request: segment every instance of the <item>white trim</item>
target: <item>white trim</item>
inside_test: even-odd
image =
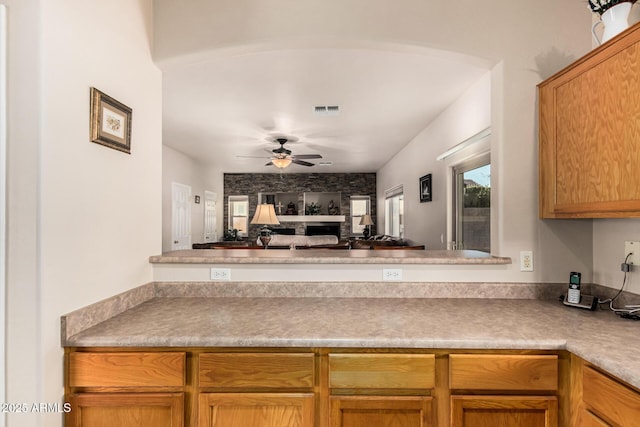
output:
[[[7,10],[5,5],[0,5],[0,314],[0,402],[6,402],[6,299],[6,213],[7,205],[6,201],[7,155]],[[0,427],[4,427],[7,419],[3,415],[0,419]]]
[[[387,188],[384,192],[384,196],[386,200],[387,199],[397,195],[403,194],[404,190],[403,189],[403,184],[400,184],[388,189]]]
[[[345,222],[346,219],[344,215],[278,215],[277,217],[280,222]]]
[[[491,128],[488,127],[479,132],[456,145],[452,147],[437,157],[436,160],[440,161],[445,159],[474,144],[483,140],[487,137],[491,135]]]

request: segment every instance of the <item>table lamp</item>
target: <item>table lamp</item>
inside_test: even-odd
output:
[[[280,223],[276,215],[274,207],[272,204],[259,204],[254,215],[253,219],[251,220],[251,224],[259,224],[265,226],[260,230],[260,234],[259,238],[266,250],[271,238],[271,231],[266,225],[279,225]]]
[[[369,239],[370,233],[369,226],[374,224],[374,223],[370,214],[364,214],[366,215],[362,215],[359,225],[364,225],[365,227],[363,230],[363,235],[365,239]]]

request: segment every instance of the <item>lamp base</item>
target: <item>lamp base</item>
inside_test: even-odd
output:
[[[366,226],[363,231],[363,235],[364,239],[368,239],[370,235],[370,231],[368,226]]]
[[[269,243],[271,239],[271,235],[266,235],[266,234],[264,235],[260,235],[259,238],[265,250],[266,250]]]

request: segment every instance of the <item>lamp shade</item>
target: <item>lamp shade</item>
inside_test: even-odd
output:
[[[282,169],[287,167],[292,163],[292,159],[288,157],[283,157],[285,158],[276,158],[271,160],[271,161],[275,167],[280,168]]]
[[[362,216],[359,225],[373,225],[374,223],[372,219],[371,215],[367,214],[363,215]]]
[[[253,219],[251,220],[251,224],[277,225],[280,224],[275,212],[274,205],[270,204],[259,204],[255,212]]]

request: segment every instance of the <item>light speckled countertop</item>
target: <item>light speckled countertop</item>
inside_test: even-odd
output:
[[[525,349],[568,350],[635,386],[640,388],[640,344],[637,339],[640,331],[640,322],[622,319],[607,311],[593,312],[565,307],[556,301],[529,299],[394,298],[274,297],[268,298],[240,297],[153,297],[94,326],[63,339],[63,345],[77,347],[322,347],[458,349]]]
[[[470,250],[449,251],[445,250],[380,250],[358,249],[349,250],[339,249],[309,249],[299,250],[277,249],[200,249],[174,251],[150,257],[149,261],[154,264],[178,263],[183,264],[224,264],[228,263],[243,264],[377,264],[385,263],[404,264],[464,265],[469,264],[500,265],[511,264],[511,258],[505,257],[496,257],[483,252]]]

